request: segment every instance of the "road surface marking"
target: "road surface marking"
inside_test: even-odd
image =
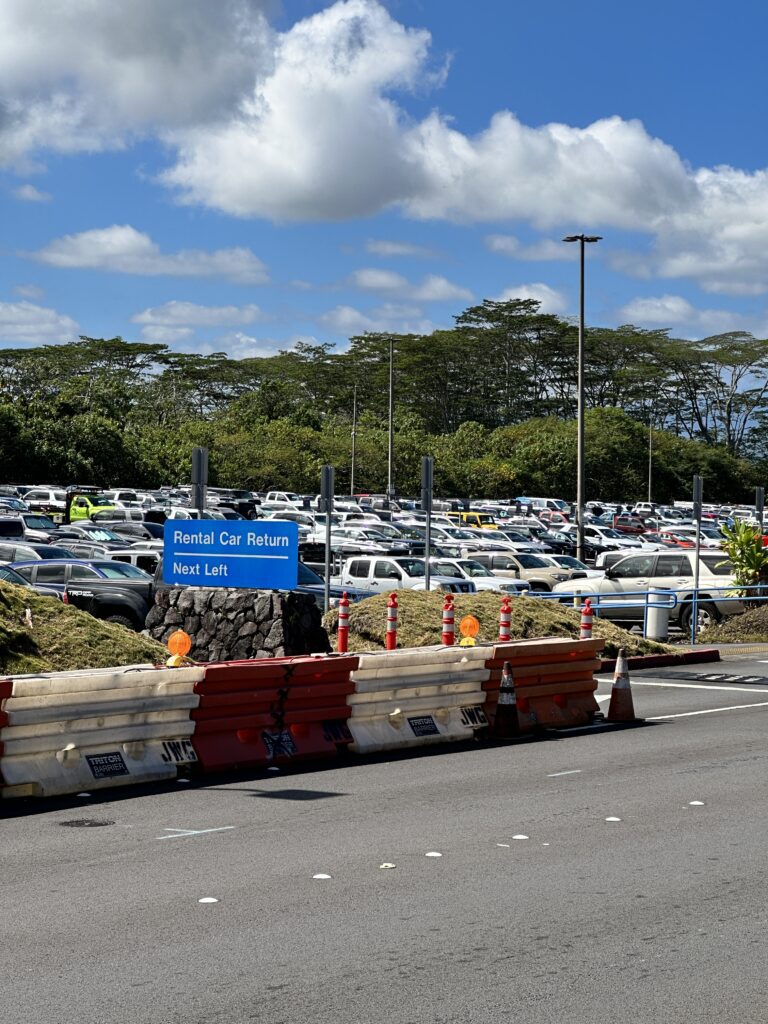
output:
[[[165,832],[176,833],[172,835],[166,835],[154,838],[159,840],[179,838],[194,836],[209,833],[231,830],[235,828],[234,826],[225,826],[227,827],[213,828],[198,830],[167,828],[164,829]]]
[[[579,773],[581,773],[581,770],[568,770],[549,774],[548,775],[549,778]]]
[[[642,680],[632,680],[632,686],[638,685],[655,687],[678,688],[684,688],[710,690],[717,690],[731,692],[766,693],[765,687],[759,689],[755,688],[751,688],[730,686],[718,686],[699,684],[694,684],[671,682],[653,682]]]
[[[661,720],[699,715],[721,712],[724,711],[754,708],[768,707],[768,702],[762,702],[753,704],[732,706],[703,710],[656,716],[652,716],[645,719],[647,721]]]

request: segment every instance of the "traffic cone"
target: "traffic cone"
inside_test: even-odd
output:
[[[516,694],[511,665],[510,661],[505,661],[503,667],[494,722],[493,735],[497,738],[508,738],[519,735],[520,728],[517,710]]]
[[[618,654],[609,707],[606,722],[636,722],[626,652],[622,647]]]

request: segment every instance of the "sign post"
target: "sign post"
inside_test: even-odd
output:
[[[192,485],[191,503],[193,508],[201,512],[205,509],[207,502],[208,464],[208,448],[194,447],[192,454],[191,481]]]
[[[698,623],[698,595],[700,575],[701,529],[703,484],[702,477],[694,474],[693,481],[693,516],[696,529],[695,563],[694,572],[694,588],[692,610],[692,630],[691,643],[695,646]]]
[[[760,531],[762,535],[763,530],[765,499],[765,488],[761,486],[757,486],[755,489],[755,502],[756,514]]]
[[[430,591],[431,573],[430,561],[431,547],[431,522],[433,491],[433,479],[434,459],[430,456],[423,456],[421,464],[421,509],[426,513],[425,530],[425,590]]]
[[[298,524],[286,521],[167,520],[164,526],[163,577],[164,583],[209,587],[294,590],[298,580]]]
[[[320,500],[321,510],[326,514],[325,560],[324,611],[328,613],[330,606],[331,547],[331,518],[334,502],[334,468],[329,465],[324,465],[321,472],[321,483]]]

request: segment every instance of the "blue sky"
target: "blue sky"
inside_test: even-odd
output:
[[[368,330],[424,332],[451,325],[453,315],[484,298],[535,297],[546,311],[575,315],[578,283],[574,250],[559,239],[581,229],[605,237],[589,251],[587,317],[594,324],[669,328],[676,336],[696,338],[733,329],[768,337],[768,176],[764,144],[768,97],[764,53],[768,8],[754,0],[725,7],[715,0],[619,4],[605,0],[540,0],[536,5],[499,0],[339,0],[130,0],[62,0],[58,3],[0,0],[0,213],[1,219],[0,346],[63,342],[80,334],[164,342],[179,350],[260,356],[308,339],[344,346],[350,335]]]

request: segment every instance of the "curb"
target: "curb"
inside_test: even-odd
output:
[[[717,662],[721,660],[720,650],[714,648],[705,648],[679,653],[633,656],[628,658],[628,667],[635,670],[694,664]],[[613,672],[616,666],[616,659],[603,659],[598,674]]]

